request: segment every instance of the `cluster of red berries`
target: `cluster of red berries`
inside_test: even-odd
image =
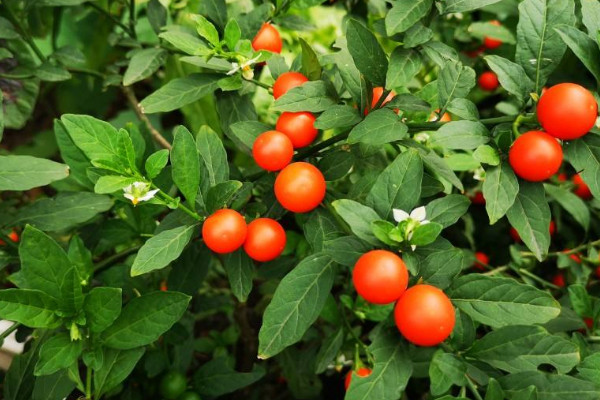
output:
[[[244,218],[239,212],[229,209],[221,209],[214,213],[205,220],[202,229],[202,237],[208,248],[217,253],[224,254],[233,252],[242,246],[249,257],[256,261],[265,262],[275,259],[283,252],[286,244],[286,234],[282,226],[275,220],[268,218],[258,218],[247,224]]]
[[[542,95],[537,106],[537,118],[545,131],[529,131],[519,136],[513,144],[509,152],[509,161],[513,169],[518,176],[529,181],[544,181],[556,173],[562,165],[563,153],[561,145],[557,139],[566,140],[573,140],[584,136],[595,125],[598,114],[598,105],[591,92],[579,85],[571,83],[562,83],[547,89]]]
[[[494,72],[486,71],[481,74],[478,79],[478,83],[479,87],[483,90],[492,92],[496,90],[499,85],[499,81],[497,76]],[[466,53],[468,56],[473,58],[478,56],[487,49],[488,50],[492,50],[500,47],[503,43],[501,40],[486,36],[483,41],[483,45],[477,49]],[[501,26],[501,23],[497,20],[493,20],[488,23],[497,26]]]

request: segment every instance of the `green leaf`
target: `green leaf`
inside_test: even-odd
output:
[[[85,297],[83,307],[86,317],[86,322],[91,331],[95,333],[101,332],[111,325],[121,313],[122,301],[122,290],[119,288],[103,287],[95,287]]]
[[[259,341],[258,358],[264,359],[274,356],[284,349],[300,340],[306,331],[317,319],[323,307],[332,287],[334,278],[334,269],[333,262],[329,256],[317,253],[306,257],[289,273],[281,281],[270,303],[264,312],[262,325],[259,334]]]
[[[175,128],[174,133],[173,147],[170,154],[172,169],[172,179],[192,207],[195,205],[195,201],[200,185],[200,164],[198,152],[196,148],[196,144],[192,135],[186,127],[181,125]]]
[[[199,13],[203,14],[213,21],[218,27],[223,28],[227,19],[227,9],[225,0],[208,0],[202,1],[199,5]]]
[[[203,16],[201,15],[197,14],[192,16],[192,18],[196,23],[196,28],[199,35],[201,36],[214,46],[217,46],[219,43],[219,35],[217,30],[214,25]]]
[[[12,190],[17,191],[28,190],[37,187],[47,185],[55,181],[61,180],[65,178],[69,175],[69,169],[67,165],[55,162],[50,160],[28,156],[8,155],[10,156],[0,156],[0,191]]]
[[[39,290],[19,289],[5,289],[0,292],[0,317],[4,319],[21,323],[26,326],[33,328],[50,328],[57,327],[60,322],[55,312],[57,309],[57,305],[53,298]]]
[[[492,166],[496,166],[500,165],[500,156],[495,148],[488,145],[481,145],[473,152],[473,156],[475,160],[483,164],[487,164]]]
[[[330,212],[323,209],[317,208],[312,213],[304,225],[303,224],[304,235],[314,252],[319,252],[323,250],[326,242],[327,242],[342,236],[344,232],[339,226],[334,216]]]
[[[231,289],[234,296],[241,302],[246,302],[248,296],[252,289],[254,269],[254,265],[251,259],[247,256],[245,252],[240,249],[232,253],[225,255],[223,263],[228,276]]]
[[[224,39],[227,45],[230,50],[234,51],[236,45],[241,38],[241,31],[239,25],[235,19],[230,19],[227,23],[224,30]]]
[[[121,192],[122,195],[122,190],[129,185],[137,181],[137,179],[135,178],[113,175],[106,175],[100,177],[96,182],[94,186],[94,191],[98,194],[108,194],[117,192]]]
[[[120,315],[108,329],[103,332],[102,337],[104,344],[110,348],[125,350],[147,345],[155,341],[175,324],[183,315],[191,298],[181,293],[169,291],[165,292],[160,291],[148,293],[132,299],[123,309]]]
[[[201,39],[197,37],[193,31],[181,26],[169,26],[167,30],[159,34],[159,38],[163,39],[182,52],[192,55],[201,55],[207,52],[208,50],[205,43]]]
[[[522,66],[502,57],[494,55],[487,55],[484,59],[492,70],[498,77],[498,79],[503,88],[518,98],[521,103],[526,103],[533,88],[533,82],[530,80]]]
[[[352,126],[360,122],[362,119],[355,108],[347,105],[335,105],[330,107],[317,117],[314,126],[317,129],[324,130],[343,127]]]
[[[293,88],[280,97],[275,101],[274,110],[279,111],[300,112],[298,111],[319,112],[325,111],[335,104],[333,100],[327,96],[327,88],[325,82],[320,80],[306,82],[300,86]]]
[[[583,23],[587,29],[588,34],[591,38],[595,40],[597,39],[597,35],[600,30],[600,5],[597,1],[591,0],[581,0],[581,11],[582,19]]]
[[[99,370],[95,370],[93,377],[95,397],[99,398],[105,393],[116,387],[130,375],[134,368],[145,352],[145,348],[136,348],[128,350],[118,350],[107,348],[102,348],[103,362],[102,366]]]
[[[12,222],[14,225],[27,223],[45,231],[63,231],[88,221],[95,217],[100,213],[107,211],[113,207],[114,203],[110,197],[87,192],[60,192],[56,197],[48,198],[43,198],[20,209]]]
[[[389,88],[407,86],[421,69],[423,64],[421,55],[417,51],[410,49],[404,49],[398,45],[391,55],[386,78],[386,87]],[[388,17],[394,9],[388,14]]]
[[[67,80],[71,78],[72,76],[69,71],[59,66],[56,66],[47,61],[35,69],[34,73],[36,77],[43,81],[54,82],[58,82]]]
[[[33,390],[32,400],[61,400],[67,398],[70,393],[72,392],[76,385],[69,377],[66,369],[53,374],[36,378]]]
[[[600,176],[600,136],[594,133],[590,133],[577,140],[569,141],[564,144],[565,156],[577,171],[581,171],[580,175],[589,188],[595,198],[600,198],[600,180],[596,177]]]
[[[196,147],[200,157],[201,188],[204,195],[206,195],[210,187],[214,187],[216,184],[227,181],[229,177],[229,166],[227,158],[227,154],[222,142],[218,135],[209,126],[203,125],[196,136]]]
[[[436,241],[428,246],[422,247],[418,247],[414,253],[405,253],[404,259],[411,271],[418,271],[418,275],[426,282],[442,289],[447,288],[459,274],[465,263],[465,253],[459,249],[452,247],[450,243],[444,239],[439,237]]]
[[[425,246],[434,242],[437,238],[443,229],[443,225],[435,222],[431,222],[425,225],[421,225],[415,229],[414,229],[412,238],[410,240],[411,245],[420,246]]]
[[[558,203],[586,230],[589,228],[590,222],[590,212],[588,207],[583,200],[573,193],[561,187],[548,184],[544,184],[544,187],[547,194]]]
[[[230,126],[231,133],[227,133],[227,135],[235,144],[238,148],[249,154],[252,154],[252,148],[255,140],[260,134],[272,129],[272,127],[263,123],[256,121],[241,121],[235,123]]]
[[[412,111],[431,112],[431,105],[417,96],[411,94],[401,93],[394,96],[392,100],[384,105],[387,108],[396,109],[400,109],[404,111]]]
[[[470,274],[459,278],[454,282],[449,295],[455,305],[470,316],[476,321],[494,327],[499,327],[519,324],[528,325],[544,323],[558,316],[560,309],[558,302],[548,293],[535,288],[531,285],[521,284],[510,278],[493,277],[476,274]]]
[[[196,372],[193,377],[194,387],[201,396],[216,397],[232,392],[250,385],[261,379],[265,374],[265,370],[261,367],[256,366],[251,372],[242,373],[236,371],[228,365],[227,360],[223,357],[218,357],[201,366]]]
[[[339,215],[348,225],[353,233],[359,238],[373,245],[380,245],[379,240],[374,235],[371,228],[371,223],[381,218],[373,209],[352,200],[344,199],[336,200],[332,203],[335,210]]]
[[[519,22],[517,26],[517,39],[516,60],[523,68],[534,84],[534,91],[539,92],[546,82],[548,77],[558,65],[567,47],[553,28],[563,24],[573,25],[575,21],[574,6],[574,0],[524,0],[519,5]]]
[[[504,400],[505,398],[504,393],[500,385],[496,379],[492,378],[490,378],[487,389],[485,399],[483,400]]]
[[[385,53],[373,33],[356,20],[351,19],[348,23],[346,29],[346,33],[348,49],[354,61],[356,68],[369,80],[374,84],[378,86],[385,86],[386,75],[388,67],[388,61]]]
[[[469,34],[474,38],[478,39],[482,41],[487,37],[502,41],[502,43],[512,44],[516,44],[515,38],[513,34],[510,29],[503,25],[499,24],[495,24],[490,21],[486,21],[482,22],[474,22],[469,25],[468,30]]]
[[[186,77],[173,79],[159,89],[143,99],[140,104],[145,114],[150,114],[160,112],[166,112],[178,109],[186,105],[194,102],[209,94],[213,93],[218,87],[217,81],[222,78],[222,75],[204,73],[200,74],[191,74]]]
[[[393,208],[404,210],[408,212],[413,209],[419,200],[421,192],[421,185],[423,173],[423,167],[421,159],[416,151],[409,149],[397,157],[379,176],[370,191],[366,200],[366,204],[376,210],[379,215],[386,219],[391,218]]]
[[[539,399],[548,400],[595,400],[599,398],[600,394],[600,389],[593,383],[581,380],[567,375],[549,374],[538,371],[532,371],[508,375],[500,378],[498,380],[509,398],[518,391],[525,389],[532,385],[536,387]]]
[[[150,76],[160,68],[166,59],[167,53],[164,49],[156,48],[149,48],[140,50],[134,54],[129,63],[128,67],[123,76],[123,85],[127,86],[145,79]]]
[[[68,367],[78,359],[82,351],[82,341],[78,340],[72,341],[68,333],[60,333],[48,339],[41,347],[40,350],[39,359],[36,365],[34,374],[37,376],[52,374],[60,370]]]
[[[21,260],[21,273],[28,289],[34,289],[42,291],[48,295],[57,303],[60,310],[70,314],[77,312],[80,308],[83,300],[81,283],[78,279],[78,274],[64,250],[51,238],[41,231],[30,226],[26,226],[21,238],[19,253]]]
[[[150,179],[157,177],[167,164],[169,159],[169,150],[163,149],[155,152],[148,157],[145,162],[145,169],[147,174]]]
[[[327,154],[318,161],[318,167],[324,175],[326,181],[334,181],[345,177],[351,170],[355,162],[355,158],[351,152],[342,150],[334,151]]]
[[[600,50],[598,46],[598,42],[592,39],[584,33],[574,27],[566,25],[560,25],[554,28],[554,29],[560,36],[563,41],[573,52],[592,74],[598,83],[600,80],[600,67],[597,62],[600,57]]]
[[[242,182],[233,180],[222,182],[211,188],[210,188],[206,197],[206,209],[208,213],[212,213],[219,209],[224,208],[238,191],[242,188]]]
[[[338,71],[345,87],[351,95],[354,101],[360,105],[362,92],[361,85],[361,74],[354,64],[352,57],[348,51],[347,42],[345,37],[338,37],[333,46],[341,50],[333,54],[335,64],[339,66]]]
[[[333,335],[327,335],[323,341],[316,358],[315,367],[315,373],[320,374],[326,371],[328,367],[337,356],[343,344],[345,335],[345,331],[343,327],[338,328]]]
[[[426,214],[428,220],[439,223],[445,228],[452,225],[457,222],[459,218],[463,216],[467,211],[471,203],[469,199],[465,196],[456,194],[451,194],[444,197],[431,201],[426,207]]]
[[[443,12],[444,14],[453,13],[457,13],[461,12],[470,11],[490,5],[498,2],[501,0],[446,0],[444,4]]]
[[[369,350],[375,359],[372,373],[367,377],[359,378],[354,374],[345,398],[347,400],[369,400],[373,399],[384,400],[395,400],[401,397],[413,372],[413,366],[405,344],[396,328],[384,329],[380,327],[373,335]]]
[[[551,335],[543,328],[539,326],[509,326],[498,329],[487,334],[482,338],[476,341],[466,355],[487,363],[496,368],[512,373],[527,371],[536,371],[541,364],[549,364],[553,366],[562,374],[567,373],[580,362],[579,348],[572,342],[557,335]]]
[[[93,185],[87,175],[87,168],[91,166],[90,162],[86,155],[77,147],[59,119],[54,119],[54,132],[58,147],[59,147],[61,157],[68,165],[70,169],[65,172],[68,174],[77,182],[89,189],[93,188]]]
[[[150,24],[152,28],[157,35],[160,33],[162,27],[166,26],[167,20],[167,11],[165,7],[161,4],[159,0],[149,0],[147,7],[147,17]]]
[[[481,145],[489,142],[490,138],[489,132],[485,126],[479,122],[462,120],[460,121],[454,121],[443,124],[435,133],[432,137],[432,143],[448,149],[458,149],[469,150],[474,149]]]
[[[209,249],[200,242],[195,242],[184,250],[182,254],[174,263],[168,278],[168,289],[178,291],[190,295],[194,295],[200,287],[211,265],[211,253]]]
[[[577,366],[578,376],[583,379],[587,380],[591,382],[600,382],[600,353],[594,353],[589,355]]]
[[[445,67],[448,62],[455,63],[459,63],[459,57],[457,52],[454,48],[447,45],[439,41],[432,40],[421,45],[421,52],[441,68]]]
[[[321,79],[321,73],[322,69],[318,59],[317,55],[312,48],[304,39],[300,38],[300,42],[302,50],[302,73],[311,81],[315,81]]]
[[[446,109],[450,103],[455,98],[463,98],[467,96],[472,88],[475,86],[475,72],[472,68],[463,66],[460,62],[454,61],[447,61],[441,70],[438,79],[438,92],[440,109]]]
[[[43,341],[45,335],[43,332],[37,340],[30,341],[31,346],[25,354],[16,355],[13,359],[3,381],[3,389],[4,399],[9,400],[30,400],[33,392],[34,386],[36,380],[33,374],[33,370],[38,358],[39,348]],[[48,400],[44,398],[42,400]]]
[[[20,36],[18,32],[15,29],[12,23],[7,19],[2,17],[1,19],[0,17],[0,39],[18,39]]]
[[[462,119],[473,121],[479,121],[479,113],[476,105],[471,101],[466,99],[460,98],[455,98],[448,104],[447,111],[456,116]]]
[[[512,207],[519,192],[519,183],[510,165],[506,161],[499,166],[486,170],[486,178],[483,183],[483,195],[486,200],[486,210],[489,216],[490,224],[494,224],[505,215],[508,210]]]
[[[350,133],[348,139],[348,143],[363,143],[376,146],[404,139],[408,136],[408,129],[406,125],[402,123],[398,115],[393,111],[389,109],[381,109],[379,110],[371,111],[364,120],[354,127]]]
[[[550,239],[549,226],[551,218],[550,209],[547,202],[543,185],[540,183],[520,182],[520,189],[514,203],[508,210],[506,214],[510,223],[517,231],[523,241],[527,246],[535,255],[537,259],[541,261],[546,257],[550,244]]]
[[[570,300],[573,309],[578,315],[583,316],[589,316],[594,314],[594,309],[592,298],[583,285],[579,284],[573,284],[568,287],[569,300]]]
[[[432,395],[437,396],[446,393],[453,385],[464,386],[467,384],[465,375],[467,371],[467,365],[456,356],[456,355],[444,352],[444,350],[440,349],[434,354],[429,367],[429,374],[431,383],[430,388]]]
[[[177,259],[193,236],[194,232],[197,228],[194,224],[190,226],[180,226],[176,228],[163,231],[155,235],[147,241],[144,244],[140,249],[135,259],[131,268],[131,276],[137,276],[157,269],[161,269],[165,267],[174,260]]]
[[[432,0],[397,0],[392,3],[393,5],[392,9],[387,14],[385,20],[386,31],[389,36],[406,31],[408,29],[429,13],[433,2]]]
[[[337,263],[349,267],[354,266],[359,257],[372,248],[370,245],[366,245],[363,241],[352,236],[344,236],[323,242],[323,252],[328,255]]]

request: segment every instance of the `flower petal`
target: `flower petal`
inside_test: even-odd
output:
[[[423,206],[413,209],[410,214],[410,218],[411,218],[418,221],[424,221],[426,218],[426,210],[424,206]]]
[[[153,190],[149,191],[144,195],[138,198],[139,201],[147,201],[153,198],[155,195],[159,190],[160,189],[155,189],[157,190]]]
[[[396,222],[401,222],[409,218],[409,214],[406,212],[402,210],[398,209],[393,209],[393,217]]]

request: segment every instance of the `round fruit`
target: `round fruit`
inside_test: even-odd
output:
[[[288,165],[292,161],[294,150],[292,142],[284,133],[272,130],[260,134],[256,139],[253,145],[252,151],[255,162],[262,168],[268,171],[279,171]]]
[[[365,377],[369,376],[372,372],[372,370],[368,368],[362,367],[355,371],[352,370],[347,373],[344,384],[345,384],[345,390],[349,390],[348,389],[351,383],[353,372],[356,372],[356,375],[360,377]]]
[[[476,260],[473,265],[474,268],[484,271],[486,270],[485,266],[490,264],[489,263],[489,258],[486,253],[480,252],[476,252],[475,255]]]
[[[568,254],[569,258],[575,262],[577,263],[581,263],[581,259],[579,255],[580,254],[574,253],[570,253],[572,254]],[[567,249],[563,250],[563,253],[567,253],[571,250],[570,249]]]
[[[589,187],[583,180],[580,175],[581,174],[577,174],[572,177],[573,184],[574,182],[575,188],[574,193],[581,198],[585,200],[588,200],[592,198],[592,194]]]
[[[247,232],[247,226],[244,218],[241,214],[234,210],[228,209],[222,209],[217,211],[207,218],[204,223],[202,229],[202,236],[208,248],[217,253],[223,254],[233,252],[242,246],[246,238]]]
[[[549,226],[549,230],[550,236],[552,236],[554,235],[556,230],[556,226],[555,222],[551,220]]]
[[[311,164],[304,162],[297,162],[289,165],[280,172],[275,181],[274,187],[275,195],[280,204],[287,210],[298,213],[302,213],[310,211],[317,207],[325,197],[326,189],[326,185],[324,177],[320,170]]]
[[[13,230],[8,234],[8,238],[12,241],[16,243],[19,242],[19,237],[18,233],[14,230]]]
[[[384,87],[374,87],[373,90],[371,108],[375,107],[379,101],[384,91]],[[388,95],[384,100],[381,105],[382,106],[384,105],[393,99],[396,94],[394,91],[390,91]]]
[[[373,250],[362,255],[355,264],[352,275],[354,286],[359,295],[369,302],[376,304],[388,304],[398,300],[405,291],[408,284],[408,272],[404,262],[399,256],[389,251],[383,250]]]
[[[570,140],[578,138],[586,134],[595,124],[598,114],[598,105],[592,93],[583,87],[579,85],[571,83],[564,83],[553,86],[545,91],[538,102],[537,109],[538,120],[546,132],[555,137],[565,140]]]
[[[279,33],[277,29],[268,23],[264,23],[254,38],[252,42],[252,47],[255,51],[264,50],[276,53],[280,53],[282,49],[282,41]]]
[[[485,71],[487,72],[482,73],[478,79],[478,83],[481,89],[487,91],[493,91],[497,89],[499,85],[498,78],[496,74],[490,71]]]
[[[318,134],[318,130],[314,127],[315,117],[312,113],[306,112],[283,112],[278,119],[276,125],[276,130],[285,134],[290,138],[294,148],[301,148],[310,145],[315,139]]]
[[[587,317],[584,318],[584,323],[585,323],[588,329],[592,330],[593,328],[594,322],[593,318]]]
[[[529,131],[518,137],[512,145],[509,152],[509,160],[510,164],[517,175],[526,180],[535,182],[546,180],[557,172],[562,163],[563,157],[562,147],[555,138],[541,131]]]
[[[473,204],[480,205],[485,205],[486,203],[486,201],[481,191],[477,191],[475,194],[470,197],[470,199]]]
[[[185,392],[187,385],[187,381],[186,376],[176,371],[171,371],[165,374],[161,380],[159,388],[160,394],[166,399],[171,400],[176,399]]]
[[[520,236],[515,228],[511,227],[510,230],[510,235],[512,239],[516,242],[521,242],[521,240]],[[550,236],[554,236],[556,229],[556,225],[554,221],[550,221],[549,228],[549,232]]]
[[[300,86],[304,83],[308,81],[308,78],[302,74],[298,72],[287,72],[280,75],[276,80],[273,86],[273,95],[275,99],[277,99],[291,89]]]
[[[557,273],[552,279],[552,283],[557,286],[561,288],[563,288],[565,285],[565,279],[563,274],[561,273]]]
[[[286,234],[282,226],[275,220],[268,218],[259,218],[248,224],[246,240],[244,243],[244,249],[248,256],[254,260],[261,262],[265,262],[270,261],[278,257],[284,250],[286,242]]]
[[[442,342],[451,334],[455,324],[455,310],[449,298],[439,289],[433,286],[422,284],[418,284],[408,289],[397,302],[394,313],[396,324],[401,333],[409,342],[421,346],[435,346]]]
[[[483,43],[485,48],[489,49],[493,49],[497,48],[502,45],[503,42],[500,40],[485,36],[484,39]],[[489,22],[489,23],[496,26],[501,26],[500,22],[496,20],[493,20]]]

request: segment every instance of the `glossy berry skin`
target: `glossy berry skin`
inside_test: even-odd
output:
[[[520,236],[515,228],[511,227],[510,230],[510,235],[512,239],[516,242],[521,242],[521,240]],[[550,236],[554,236],[556,229],[556,225],[554,221],[551,221],[549,225],[549,232]]]
[[[552,283],[557,286],[561,288],[565,287],[565,279],[563,274],[561,273],[557,273],[552,279]]]
[[[163,398],[170,400],[176,399],[185,392],[187,385],[187,381],[186,377],[182,374],[175,371],[171,371],[164,375],[160,382],[159,391]]]
[[[279,171],[288,165],[292,161],[294,150],[292,142],[285,134],[277,131],[268,131],[259,135],[256,139],[253,145],[252,151],[255,162],[262,168],[268,171]]]
[[[278,119],[276,125],[276,130],[285,134],[291,141],[295,149],[305,147],[309,145],[314,141],[318,134],[318,130],[314,126],[316,118],[311,112],[283,112]]]
[[[279,33],[277,29],[268,23],[264,23],[252,41],[252,47],[255,51],[264,50],[279,54],[282,49],[282,41]]]
[[[286,243],[286,233],[282,226],[275,220],[268,218],[259,218],[249,223],[247,229],[247,235],[243,247],[249,257],[256,261],[263,262],[270,261],[278,257],[284,250]]]
[[[481,74],[478,80],[478,84],[481,89],[487,91],[493,91],[497,89],[499,85],[498,78],[496,74],[490,71],[486,71]]]
[[[472,204],[479,205],[485,205],[486,203],[485,199],[482,192],[481,191],[477,191],[474,195],[470,197]]]
[[[480,252],[476,252],[475,255],[476,260],[473,265],[473,267],[484,272],[486,269],[484,265],[489,265],[489,258],[486,253]]]
[[[247,234],[247,227],[246,222],[243,216],[235,210],[227,209],[222,209],[217,211],[207,218],[204,223],[202,229],[202,236],[205,243],[209,249],[217,253],[222,254],[233,252],[243,245]]]
[[[530,131],[523,134],[516,139],[509,151],[509,162],[515,173],[520,177],[528,181],[537,182],[546,180],[556,173],[559,169],[563,160],[563,154],[562,147],[555,138],[544,132],[538,131]]]
[[[398,300],[405,291],[408,284],[408,272],[404,262],[399,256],[389,251],[383,250],[373,250],[362,255],[355,264],[352,275],[353,279],[353,283],[357,293],[367,301],[374,304],[388,304]]]
[[[581,174],[577,174],[572,177],[572,180],[575,186],[574,193],[579,197],[585,200],[589,200],[593,197],[589,187],[583,180],[580,175]]]
[[[546,90],[541,97],[537,106],[537,116],[540,123],[546,132],[554,137],[565,140],[569,140],[576,139],[588,133],[595,123],[598,115],[598,105],[592,93],[583,87],[579,85],[571,83],[561,83]]]
[[[486,49],[495,49],[502,45],[503,42],[500,40],[485,36],[484,39],[483,44]],[[496,20],[495,20],[488,22],[491,24],[497,26],[501,26],[500,22]]]
[[[450,300],[443,291],[433,286],[422,284],[418,284],[408,289],[397,302],[394,313],[395,321],[398,328],[404,337],[410,342],[416,345],[423,346],[435,346],[442,342],[451,334],[455,324],[455,310]]]
[[[362,367],[355,371],[349,371],[346,375],[344,383],[345,389],[347,391],[351,383],[353,372],[357,372],[355,373],[360,377],[365,377],[369,376],[372,372],[372,370],[368,368],[364,367]]]
[[[308,78],[302,74],[298,72],[287,72],[282,74],[278,77],[274,83],[273,88],[273,95],[275,99],[277,99],[291,89],[300,86],[304,83],[308,81]]]
[[[320,170],[311,164],[304,162],[297,162],[289,165],[280,172],[275,181],[274,187],[275,195],[280,204],[286,209],[293,212],[302,213],[310,211],[317,207],[325,197],[326,189],[326,183],[323,175]]]

